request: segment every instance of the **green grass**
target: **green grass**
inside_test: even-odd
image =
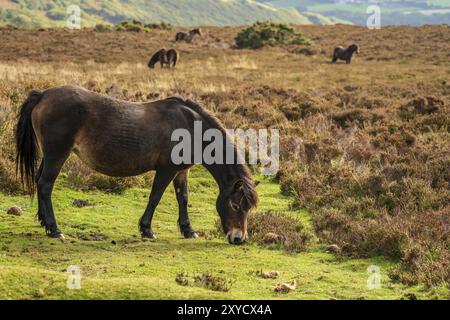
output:
[[[35,219],[36,203],[31,204],[29,198],[23,196],[11,197],[0,193],[0,299],[104,299],[170,299],[174,298],[197,299],[332,299],[399,299],[406,293],[414,293],[420,298],[448,298],[448,290],[441,288],[426,291],[421,285],[409,288],[390,282],[387,276],[388,269],[397,263],[380,257],[371,259],[336,259],[333,255],[320,251],[318,243],[313,244],[308,252],[297,254],[289,254],[283,251],[267,249],[253,244],[234,246],[228,244],[220,237],[208,240],[203,237],[196,239],[183,239],[177,229],[177,205],[172,187],[168,189],[155,213],[153,229],[158,237],[157,241],[142,241],[138,235],[137,222],[146,205],[148,190],[132,189],[121,195],[111,195],[98,192],[83,193],[65,188],[63,181],[59,181],[54,192],[54,206],[59,224],[67,239],[65,243],[46,237]],[[191,175],[190,186],[190,214],[193,227],[204,232],[212,232],[217,215],[214,204],[217,193],[215,183],[203,169],[195,169]],[[309,213],[290,209],[290,199],[281,195],[277,184],[263,178],[258,188],[261,200],[259,211],[272,210],[299,216],[305,224],[309,224]],[[178,285],[175,280],[176,275],[183,272],[193,275],[198,273],[209,272],[233,281],[229,292],[217,292],[198,287],[186,287]],[[65,271],[70,264],[80,266],[82,273],[81,290],[70,290],[66,288],[67,275]],[[367,291],[367,266],[377,264],[382,271],[382,289]],[[279,282],[287,282],[296,279],[299,285],[294,292],[287,294],[275,294],[272,289]],[[262,279],[255,274],[259,269],[280,271],[280,279]],[[19,205],[24,211],[23,216],[8,216],[5,211],[12,205]],[[77,208],[71,204],[75,198],[94,202],[96,206]]]

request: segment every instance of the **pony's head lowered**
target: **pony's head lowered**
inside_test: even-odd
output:
[[[148,63],[148,67],[152,69],[154,69],[157,62],[159,62],[161,59],[164,63],[165,59],[166,51],[165,49],[162,49],[153,54],[153,55],[150,59]]]
[[[236,181],[229,187],[221,191],[217,200],[216,206],[221,220],[222,228],[230,244],[240,244],[246,240],[248,236],[247,231],[247,219],[250,211],[257,206],[258,200],[258,196],[255,189],[257,184],[253,182],[250,178],[245,177]]]
[[[258,203],[258,195],[256,191],[257,181],[256,183],[251,179],[251,175],[249,169],[242,159],[237,159],[241,157],[236,147],[233,143],[231,148],[226,148],[224,153],[231,152],[237,157],[235,159],[238,164],[207,165],[205,166],[214,176],[220,187],[220,192],[216,202],[216,208],[220,217],[222,228],[227,237],[228,241],[232,244],[240,244],[247,239],[247,219],[250,211],[256,207]],[[203,118],[205,127],[218,129],[222,132],[224,139],[223,145],[227,145],[228,136],[227,132],[219,120],[198,104],[190,100],[178,100],[196,112]]]

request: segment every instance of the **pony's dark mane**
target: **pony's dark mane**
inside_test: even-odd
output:
[[[195,102],[189,99],[185,100],[179,97],[171,97],[167,99],[172,99],[177,101],[181,103],[189,108],[199,114],[210,127],[220,130],[224,135],[228,135],[227,131],[218,118],[213,115],[207,110],[203,107]],[[258,200],[258,196],[256,190],[255,191],[256,186],[251,177],[250,171],[247,165],[244,163],[242,164],[238,164],[234,167],[236,167],[244,183],[244,192],[250,207],[256,207]],[[233,147],[236,155],[240,156],[237,151],[236,145],[233,142]]]
[[[218,118],[213,115],[203,107],[193,101],[188,99],[186,100],[179,97],[173,96],[175,97],[170,97],[166,99],[169,100],[175,100],[180,103],[186,106],[200,115],[206,122],[209,126],[219,130],[224,134],[228,134],[225,128],[218,119]]]

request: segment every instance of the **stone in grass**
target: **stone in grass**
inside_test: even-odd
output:
[[[7,214],[17,216],[21,216],[22,214],[22,209],[19,207],[15,205],[13,206],[7,210]]]
[[[38,289],[36,293],[36,296],[39,298],[43,298],[45,297],[45,293],[43,289]]]
[[[279,283],[274,289],[275,292],[278,293],[288,293],[295,290],[297,286],[297,284],[296,280],[292,280],[291,283]]]

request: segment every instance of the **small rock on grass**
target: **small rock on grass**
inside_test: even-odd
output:
[[[22,209],[19,207],[15,205],[13,206],[7,210],[7,214],[17,216],[21,216],[22,214]]]
[[[45,297],[45,293],[43,289],[38,289],[36,293],[36,296],[39,298],[41,298]]]
[[[291,283],[279,283],[274,289],[275,292],[280,293],[288,293],[295,290],[297,286],[297,284],[296,280],[292,280]]]

